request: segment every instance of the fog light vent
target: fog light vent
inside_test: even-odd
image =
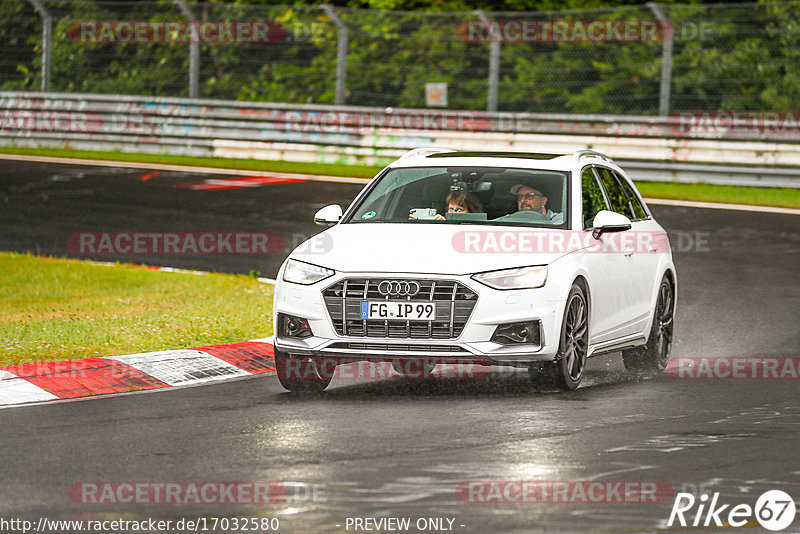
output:
[[[540,345],[541,342],[540,335],[539,321],[523,322],[509,323],[498,325],[491,339],[492,342],[504,345],[527,344]]]
[[[310,337],[313,335],[307,320],[303,318],[280,313],[279,312],[278,317],[279,328],[277,329],[282,337],[299,338],[305,338]]]

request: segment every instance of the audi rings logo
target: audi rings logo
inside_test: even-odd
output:
[[[398,296],[407,296],[412,297],[418,294],[420,290],[420,286],[418,282],[412,281],[398,281],[382,280],[378,286],[378,291],[381,295],[397,297]]]

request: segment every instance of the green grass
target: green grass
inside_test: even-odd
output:
[[[171,164],[279,172],[313,174],[365,178],[371,178],[380,171],[382,167],[356,165],[255,160],[127,153],[115,151],[90,151],[47,148],[0,147],[0,153],[48,156],[91,159],[129,161],[134,162]],[[800,208],[800,189],[784,188],[771,188],[698,184],[686,184],[670,182],[647,182],[641,181],[636,183],[644,196],[654,198],[675,199],[795,208]]]
[[[176,155],[131,153],[116,151],[95,151],[54,148],[36,148],[0,146],[0,153],[87,159],[166,164],[261,171],[312,174],[347,177],[368,178],[373,177],[384,167],[327,163],[277,161],[248,159],[200,157]]]
[[[647,182],[639,181],[636,185],[644,197],[655,198],[741,204],[793,208],[800,208],[800,189],[788,188],[773,188],[696,184],[683,184],[659,182]]]
[[[0,356],[0,367],[14,364],[116,355],[245,341],[272,334],[272,303],[273,287],[244,275],[211,274],[202,276],[151,270],[131,265],[103,266],[77,260],[45,258],[15,253],[0,253]]]

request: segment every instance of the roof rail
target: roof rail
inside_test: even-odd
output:
[[[447,148],[439,147],[418,147],[420,148],[415,148],[403,154],[400,159],[417,156],[425,156],[433,154],[449,152],[455,152],[455,150]]]
[[[610,163],[614,163],[612,158],[604,154],[597,151],[591,150],[579,150],[573,153],[573,158],[577,160],[578,159],[583,156],[598,157]]]

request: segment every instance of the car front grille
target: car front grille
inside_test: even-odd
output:
[[[362,300],[378,301],[391,299],[378,293],[378,285],[384,280],[412,281],[409,279],[383,279],[349,278],[338,282],[323,291],[324,301],[337,333],[342,336],[388,338],[425,339],[456,339],[462,332],[477,301],[477,294],[461,283],[451,280],[412,279],[420,285],[420,290],[415,296],[404,299],[395,298],[391,300],[406,300],[411,303],[436,302],[436,318],[428,321],[398,321],[360,318],[360,304]]]

